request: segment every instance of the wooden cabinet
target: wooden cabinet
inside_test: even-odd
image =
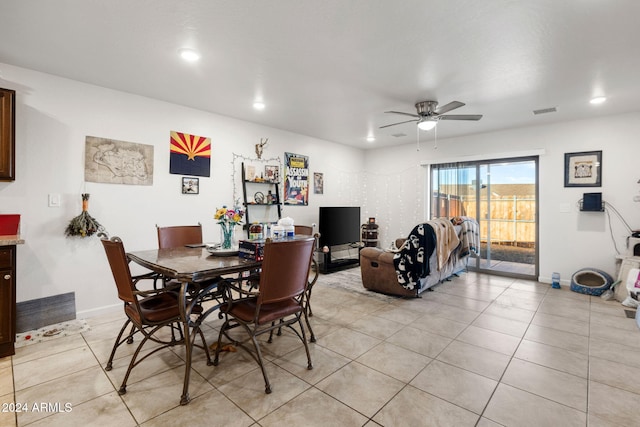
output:
[[[15,180],[15,91],[7,89],[0,88],[0,181],[11,181]]]
[[[14,345],[16,330],[16,283],[15,279],[16,263],[16,245],[0,246],[0,357],[3,357],[15,354],[15,349]]]

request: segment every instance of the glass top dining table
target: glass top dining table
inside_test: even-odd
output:
[[[190,400],[188,391],[193,347],[197,331],[207,316],[219,307],[221,294],[219,287],[226,280],[222,276],[240,273],[257,269],[261,267],[261,261],[243,259],[236,255],[228,256],[220,256],[211,254],[205,247],[192,248],[188,247],[178,247],[129,252],[127,256],[129,260],[165,277],[180,282],[179,298],[180,304],[180,310],[186,349],[186,360],[184,384],[180,404],[185,406]],[[203,301],[217,300],[219,302],[205,310],[198,308]]]
[[[261,262],[242,258],[236,255],[228,256],[221,256],[212,254],[205,248],[178,247],[174,248],[156,249],[130,252],[126,254],[130,260],[140,265],[164,276],[185,283],[197,283],[207,281],[221,276],[260,268]]]

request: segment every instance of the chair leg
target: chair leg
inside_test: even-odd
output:
[[[199,326],[198,328],[198,333],[202,341],[204,350],[207,357],[207,365],[210,366],[213,364],[212,361],[210,354],[209,347],[208,347],[203,333]]]
[[[268,343],[272,343],[273,333],[273,329],[271,329],[268,340],[267,341]],[[278,328],[278,334],[276,335],[280,336],[281,334],[281,328]],[[274,320],[271,324],[272,328],[275,324],[275,321]]]
[[[257,356],[257,360],[262,372],[265,383],[265,393],[269,395],[272,391],[271,387],[264,364],[259,344],[256,339],[255,335],[251,334],[251,339],[255,348]]]
[[[184,338],[180,322],[176,322],[171,324],[170,323],[169,327],[171,331],[171,344],[172,346],[179,343],[179,342],[183,342]],[[180,338],[176,339],[176,331],[178,331],[179,337]]]
[[[310,342],[316,342],[316,339],[312,328],[310,323],[309,318],[312,314],[307,314],[307,311],[311,312],[310,307],[307,303],[303,309],[303,313],[307,327],[308,327],[310,335]]]
[[[136,360],[142,348],[151,335],[152,336],[159,327],[156,327],[149,333],[142,331],[145,336],[141,341],[137,348],[132,357],[128,368],[122,383],[118,391],[119,395],[126,394],[126,385],[130,374],[132,370],[137,364],[140,361],[136,361]],[[145,359],[143,357],[141,360]]]
[[[309,370],[313,369],[309,348],[307,343],[306,336],[300,315],[297,315],[297,319],[301,332],[301,339],[304,345],[308,361],[308,365],[307,369]],[[303,312],[304,314],[304,309]]]
[[[132,344],[134,341],[133,336],[136,330],[136,326],[132,324],[132,326],[126,341],[127,344]]]
[[[116,339],[106,366],[104,370],[109,371],[112,369],[112,364],[117,348],[124,342],[120,340],[124,332],[131,320],[127,319],[123,325]],[[133,325],[132,330],[129,334],[126,339],[128,344],[129,341],[133,342],[132,336],[135,325]]]
[[[306,299],[306,303],[305,307],[308,312],[308,316],[311,317],[313,316],[310,303],[312,288],[309,288],[307,292]]]
[[[228,326],[229,322],[229,319],[227,318],[221,327],[219,333],[216,349],[214,355],[213,365],[218,367],[219,360],[219,356],[221,345],[222,335],[223,337],[224,332]]]
[[[237,322],[232,327],[240,326],[250,335],[255,351],[255,355],[252,355],[260,367],[265,381],[265,393],[270,394],[272,391],[271,387],[263,361],[262,355],[259,344],[252,330],[245,324],[241,322]],[[220,329],[219,335],[213,362],[213,366],[218,366],[219,360],[219,352],[220,354],[222,336],[224,335],[232,341],[235,341],[224,332],[229,329],[230,320],[226,319]],[[240,344],[241,347],[251,354],[250,350],[242,344]],[[275,325],[274,321],[271,326]]]

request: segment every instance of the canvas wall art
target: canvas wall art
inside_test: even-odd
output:
[[[210,177],[211,152],[211,139],[206,137],[199,136],[173,131],[171,131],[170,140],[170,173],[174,174]]]
[[[153,185],[154,146],[91,136],[85,136],[85,181],[93,182],[134,185]]]

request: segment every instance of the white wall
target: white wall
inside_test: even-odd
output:
[[[290,216],[299,224],[317,223],[318,205],[360,205],[359,173],[363,168],[363,155],[361,150],[280,130],[52,76],[0,63],[0,86],[16,90],[16,181],[0,183],[0,213],[21,213],[22,235],[27,244],[18,246],[17,267],[17,298],[19,302],[73,291],[76,295],[76,307],[80,318],[110,307],[120,307],[103,250],[97,238],[66,238],[63,233],[69,221],[81,212],[81,192],[91,193],[89,212],[104,225],[109,233],[121,237],[129,251],[158,247],[155,226],[202,223],[205,241],[217,241],[220,237],[213,216],[216,207],[233,204],[232,166],[235,154],[255,158],[254,145],[264,137],[270,138],[262,157],[284,157],[285,151],[309,156],[310,172],[324,172],[324,195],[310,194],[309,207],[284,206],[283,216]],[[154,186],[102,184],[84,181],[84,146],[87,135],[145,144],[154,145]],[[171,130],[210,137],[212,141],[211,178],[200,177],[200,195],[181,195],[181,176],[169,174],[169,139]],[[62,194],[62,207],[48,208],[49,193]]]
[[[407,234],[416,222],[428,217],[424,195],[427,188],[425,169],[420,164],[464,159],[471,157],[490,159],[502,157],[506,154],[527,154],[536,150],[543,153],[539,159],[539,217],[540,280],[550,281],[552,271],[560,272],[563,282],[567,283],[575,271],[584,267],[599,268],[614,275],[616,250],[611,237],[607,215],[602,213],[583,213],[578,211],[576,204],[584,192],[602,192],[604,200],[614,206],[633,229],[640,229],[640,203],[633,202],[633,197],[640,194],[640,144],[637,139],[640,134],[640,112],[621,115],[490,133],[438,141],[436,150],[432,139],[421,143],[420,151],[416,151],[416,144],[365,151],[369,193],[377,202],[369,206],[370,216],[376,216],[380,226],[382,245],[386,247],[397,237]],[[568,152],[594,151],[603,150],[602,173],[602,187],[564,188],[564,154]],[[620,220],[612,214],[610,223],[618,250],[624,251],[628,233]],[[561,204],[570,204],[570,213],[561,213]],[[442,123],[451,126],[455,123]]]
[[[634,230],[640,228],[640,204],[631,200],[640,193],[638,160],[640,156],[640,113],[636,113],[465,137],[439,141],[435,151],[431,140],[423,142],[418,153],[415,144],[365,151],[221,116],[85,84],[0,63],[1,87],[17,90],[16,127],[16,182],[0,182],[0,213],[21,213],[24,245],[18,246],[17,299],[23,301],[75,291],[79,317],[119,306],[106,260],[98,239],[65,238],[64,231],[70,219],[81,213],[80,193],[91,193],[89,212],[104,224],[110,233],[122,237],[128,251],[157,247],[155,224],[166,225],[202,222],[205,241],[218,241],[218,229],[212,217],[215,208],[233,201],[232,165],[234,154],[254,158],[254,145],[263,137],[270,138],[263,157],[284,157],[284,151],[310,156],[310,172],[324,172],[324,195],[311,194],[309,207],[284,206],[283,216],[292,216],[299,224],[317,223],[318,206],[362,206],[362,218],[375,217],[380,225],[381,245],[387,247],[394,238],[408,233],[415,224],[426,219],[426,172],[422,164],[475,156],[494,157],[543,150],[540,160],[540,280],[548,280],[554,270],[560,272],[565,283],[578,268],[595,267],[615,274],[614,250],[606,214],[581,213],[574,207],[584,191],[602,191],[605,200],[615,206]],[[86,135],[154,145],[154,186],[131,186],[84,182],[84,147]],[[212,137],[211,178],[200,178],[200,195],[181,195],[181,176],[169,174],[169,133],[173,130]],[[564,152],[603,150],[603,188],[563,188]],[[614,215],[610,221],[618,249],[624,250],[626,231]],[[47,208],[47,194],[62,194],[61,208]],[[560,204],[570,203],[570,213],[560,213]]]

